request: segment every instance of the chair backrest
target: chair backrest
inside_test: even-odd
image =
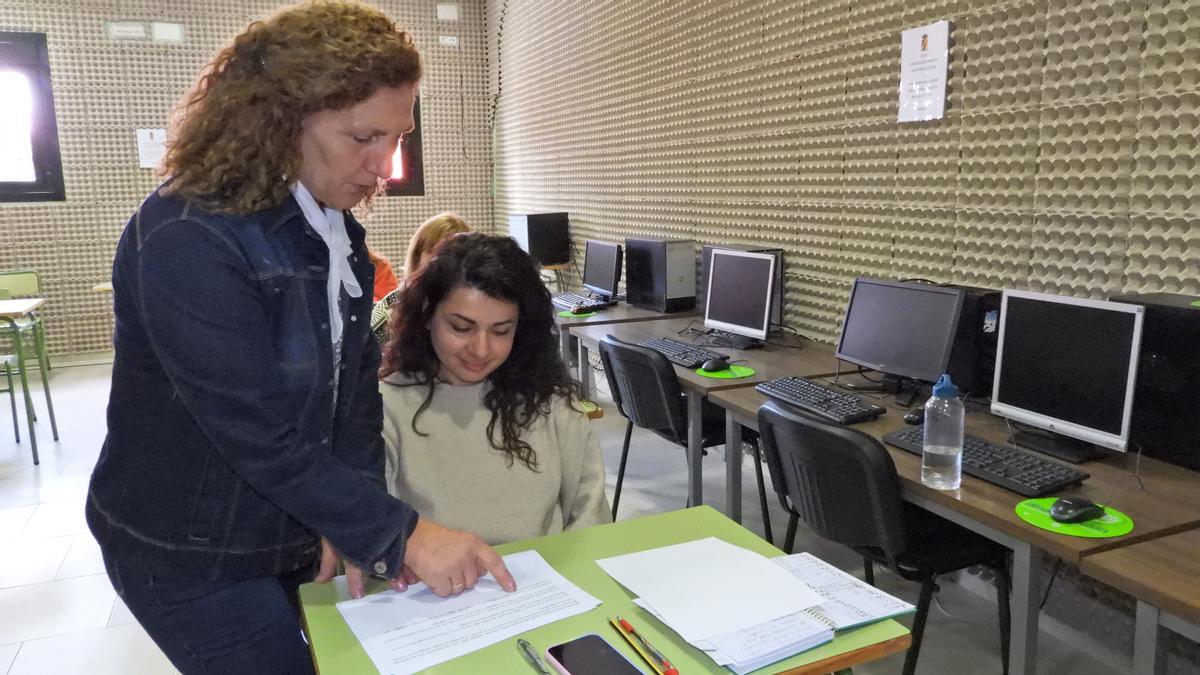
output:
[[[656,431],[671,438],[680,445],[686,445],[687,431],[687,412],[686,401],[673,368],[663,355],[651,349],[619,340],[610,334],[599,342],[599,351],[611,394],[620,412],[636,426]]]
[[[785,409],[774,402],[767,402],[758,411],[759,430],[773,485],[785,509],[801,518],[821,537],[852,547],[868,547],[880,549],[890,565],[896,569],[896,560],[905,548],[902,498],[893,459],[879,441],[857,430],[826,423],[798,412]]]
[[[39,296],[42,291],[39,273],[33,270],[15,270],[11,271],[0,271],[0,290],[8,291],[9,297],[22,297]]]

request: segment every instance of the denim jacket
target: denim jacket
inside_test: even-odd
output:
[[[115,356],[106,441],[91,479],[87,507],[88,524],[107,556],[215,579],[282,574],[313,563],[323,535],[348,559],[373,572],[394,576],[400,570],[405,544],[417,521],[416,511],[386,493],[378,384],[379,346],[369,328],[373,268],[366,255],[363,227],[347,214],[346,226],[352,245],[351,265],[364,292],[361,298],[344,297],[344,337],[338,377],[334,377],[326,291],[328,248],[306,221],[291,195],[278,207],[246,216],[207,213],[181,197],[161,194],[161,187],[142,204],[123,232],[114,261]]]

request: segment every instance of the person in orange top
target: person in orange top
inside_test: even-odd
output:
[[[399,282],[388,260],[369,246],[367,251],[369,260],[374,266],[374,280],[373,301],[377,303],[390,293],[399,287]]]

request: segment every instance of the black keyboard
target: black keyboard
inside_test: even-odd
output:
[[[708,360],[729,358],[722,354],[687,343],[669,338],[653,338],[639,342],[640,346],[647,347],[665,356],[670,362],[686,368],[697,368]]]
[[[847,394],[806,379],[797,377],[785,377],[757,384],[756,390],[768,396],[839,424],[848,425],[873,419],[885,413],[885,408],[867,402],[858,396]]]
[[[1087,473],[1037,456],[1013,447],[995,444],[967,434],[964,439],[962,472],[1027,497],[1038,497],[1056,492],[1066,487],[1078,484],[1089,477]],[[923,424],[899,430],[883,436],[884,442],[914,454],[921,455],[923,450]]]
[[[555,306],[568,311],[576,307],[579,307],[586,311],[593,311],[603,309],[612,305],[612,303],[568,292],[556,294],[552,298],[552,302]]]

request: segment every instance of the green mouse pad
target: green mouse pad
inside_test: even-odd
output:
[[[718,379],[735,379],[749,377],[757,373],[754,369],[747,366],[737,365],[730,365],[729,369],[724,371],[710,372],[706,372],[700,369],[696,369],[695,373],[703,377]]]
[[[1104,506],[1105,516],[1093,520],[1071,524],[1054,521],[1049,514],[1051,505],[1056,501],[1055,497],[1025,499],[1016,505],[1015,512],[1024,521],[1042,529],[1070,536],[1090,538],[1107,538],[1125,535],[1134,529],[1134,523],[1127,515],[1108,506]]]
[[[596,312],[591,312],[579,314],[574,314],[568,310],[564,310],[557,313],[557,316],[564,318],[570,318],[581,319],[591,317],[596,315]]]

